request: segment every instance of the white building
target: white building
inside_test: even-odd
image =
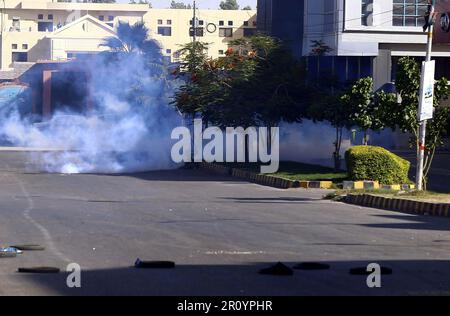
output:
[[[277,24],[292,23],[292,8],[298,11],[294,17],[298,24],[292,32],[297,32],[298,46],[302,56],[311,56],[313,41],[321,41],[332,50],[324,56],[308,59],[309,70],[313,75],[332,74],[344,81],[357,79],[361,77],[372,75],[377,89],[385,83],[392,81],[395,77],[396,60],[402,56],[424,57],[427,37],[422,28],[424,21],[424,15],[427,10],[427,0],[259,0],[258,5],[258,23],[264,29],[269,29],[272,34],[281,38],[287,37],[291,40],[292,34],[285,33],[286,28]],[[437,63],[437,77],[444,76],[450,77],[450,45],[440,44],[433,47],[433,57]],[[291,17],[289,22],[280,17],[287,14]],[[442,6],[438,3],[437,10],[442,11]]]

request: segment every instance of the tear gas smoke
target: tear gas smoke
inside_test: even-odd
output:
[[[175,168],[170,156],[171,141],[170,137],[172,129],[183,124],[181,116],[169,105],[171,96],[177,83],[169,78],[159,57],[155,52],[151,64],[147,55],[137,54],[116,54],[106,53],[81,61],[83,71],[88,72],[89,83],[87,87],[93,105],[92,109],[87,109],[88,99],[83,100],[84,107],[83,111],[75,110],[72,104],[62,104],[49,120],[35,123],[19,114],[17,100],[12,101],[2,107],[0,123],[0,133],[2,140],[16,146],[35,148],[58,148],[60,151],[29,155],[31,159],[42,171],[64,173],[114,173],[131,172]],[[86,89],[86,83],[81,78],[76,82],[71,83],[76,90]]]

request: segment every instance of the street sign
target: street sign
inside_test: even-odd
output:
[[[435,72],[435,60],[431,61],[422,63],[422,70],[419,97],[419,108],[418,117],[419,121],[429,120],[433,118],[433,106],[434,94]]]

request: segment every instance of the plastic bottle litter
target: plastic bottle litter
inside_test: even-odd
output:
[[[2,258],[9,257],[14,257],[18,255],[23,253],[22,251],[16,248],[12,247],[7,247],[3,248],[0,248],[0,257],[4,257]]]

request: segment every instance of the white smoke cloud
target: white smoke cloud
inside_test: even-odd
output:
[[[317,164],[332,167],[334,166],[332,155],[334,151],[335,133],[335,129],[327,123],[315,123],[309,120],[305,120],[300,124],[292,124],[282,123],[280,126],[280,154],[281,160]],[[343,157],[345,152],[351,147],[350,140],[350,135],[346,130],[343,141],[341,151]]]
[[[37,148],[56,148],[61,150],[30,155],[30,159],[43,171],[61,173],[121,173],[173,168],[178,167],[171,161],[170,152],[172,143],[170,137],[173,128],[182,125],[182,118],[169,104],[171,94],[176,83],[168,79],[160,65],[146,66],[147,60],[141,55],[124,56],[112,62],[106,59],[106,53],[88,62],[84,66],[90,73],[91,80],[89,90],[96,107],[83,113],[71,111],[70,106],[54,114],[50,120],[39,123],[33,123],[20,117],[18,111],[14,111],[0,118],[0,135],[14,146]],[[9,106],[14,109],[17,105],[12,102]]]

